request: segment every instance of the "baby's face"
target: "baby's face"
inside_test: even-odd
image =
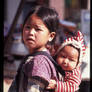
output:
[[[74,69],[76,66],[78,62],[79,53],[77,49],[73,47],[68,45],[69,46],[66,46],[59,52],[56,60],[58,64],[62,67],[62,69],[66,71],[70,71]]]

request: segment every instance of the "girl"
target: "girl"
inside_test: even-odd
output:
[[[48,7],[41,6],[37,6],[37,7],[31,10],[31,11],[26,18],[24,22],[23,29],[22,38],[23,36],[23,41],[28,48],[30,53],[25,59],[23,64],[19,66],[18,72],[15,78],[15,79],[12,84],[9,90],[9,92],[48,92],[45,89],[49,82],[52,77],[53,79],[53,77],[57,79],[56,71],[54,66],[50,59],[46,56],[43,54],[39,54],[42,52],[48,53],[50,55],[49,51],[47,50],[46,46],[48,42],[52,42],[55,38],[56,32],[58,29],[59,22],[58,17],[58,15],[56,11],[55,10]],[[16,87],[14,90],[14,87],[12,85],[15,85],[16,83]]]

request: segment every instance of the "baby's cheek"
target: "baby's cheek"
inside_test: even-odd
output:
[[[63,61],[60,57],[59,59],[58,57],[57,62],[59,65],[62,64]]]
[[[76,64],[72,64],[71,67],[71,69],[74,69],[76,66]]]

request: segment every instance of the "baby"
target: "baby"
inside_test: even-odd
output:
[[[62,91],[67,92],[74,92],[78,90],[79,88],[79,86],[81,82],[81,73],[80,66],[85,50],[85,46],[83,42],[83,37],[81,32],[79,31],[78,31],[76,36],[68,38],[63,42],[59,48],[56,53],[56,58],[55,58],[57,62],[62,69],[63,71],[64,69],[65,75],[63,80],[59,79],[58,81],[53,79],[51,80],[50,81],[50,82],[47,88],[50,89],[55,89],[55,92],[64,92]]]

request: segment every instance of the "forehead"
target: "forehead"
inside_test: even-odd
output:
[[[74,56],[74,57],[79,55],[79,52],[75,47],[68,45],[66,46],[63,48],[62,47],[61,53],[64,53],[69,56]]]
[[[32,24],[30,25],[35,24],[40,25],[44,25],[44,24],[40,17],[39,17],[35,14],[31,15],[29,15],[31,16],[27,19],[26,24]]]

